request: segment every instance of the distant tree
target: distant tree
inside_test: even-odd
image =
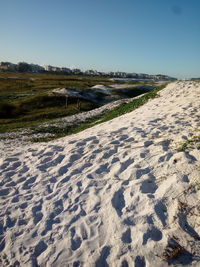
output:
[[[18,65],[18,71],[21,72],[31,72],[32,70],[31,65],[27,64],[29,63],[23,62],[19,62]]]

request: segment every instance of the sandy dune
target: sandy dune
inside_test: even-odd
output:
[[[200,150],[195,146],[188,152],[178,152],[179,143],[197,134],[196,129],[200,127],[200,84],[193,82],[177,82],[169,85],[160,93],[160,97],[152,100],[135,111],[113,120],[86,130],[78,134],[45,144],[37,144],[20,147],[13,147],[13,152],[6,153],[1,160],[0,215],[0,266],[47,266],[51,267],[80,266],[160,267],[171,266],[200,266],[200,192],[198,183],[200,183]]]

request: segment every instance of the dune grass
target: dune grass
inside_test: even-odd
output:
[[[14,131],[19,129],[37,125],[43,123],[48,122],[53,119],[76,114],[80,112],[76,107],[76,99],[70,98],[68,103],[68,107],[65,109],[65,97],[53,96],[48,96],[52,89],[65,87],[71,89],[85,89],[89,90],[90,86],[96,85],[98,83],[105,84],[112,83],[109,79],[97,77],[71,76],[64,75],[40,74],[0,73],[0,133]],[[81,104],[81,112],[90,110],[98,106],[93,103],[82,99]]]
[[[189,150],[195,148],[193,147],[197,147],[200,148],[200,135],[195,135],[195,136],[189,139],[188,139],[184,142],[180,144],[177,150],[179,152],[188,152]]]
[[[2,133],[10,131],[15,131],[20,129],[34,126],[49,122],[55,119],[76,114],[79,112],[76,107],[76,103],[70,103],[66,109],[64,105],[60,106],[51,106],[51,103],[49,103],[49,106],[41,106],[37,102],[35,109],[34,107],[31,111],[29,105],[28,109],[26,105],[18,107],[9,106],[9,112],[3,113],[2,111],[2,117],[4,114],[6,118],[2,118],[1,121],[0,133]],[[82,101],[81,106],[81,111],[88,111],[96,107],[93,103],[86,101]],[[3,105],[4,110],[5,112],[5,105]]]
[[[85,122],[78,125],[72,125],[64,127],[52,126],[46,126],[40,127],[33,131],[32,130],[32,134],[43,133],[49,134],[53,134],[52,136],[40,137],[31,138],[32,143],[33,142],[45,142],[62,137],[68,135],[77,133],[101,123],[111,120],[122,115],[130,112],[136,109],[149,101],[149,100],[159,96],[158,92],[166,86],[166,84],[165,84],[149,92],[127,104],[123,104],[109,112],[106,113],[89,119]]]

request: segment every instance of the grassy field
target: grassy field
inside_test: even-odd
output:
[[[32,127],[43,123],[52,121],[54,119],[76,114],[80,112],[87,111],[97,107],[101,104],[86,100],[81,100],[81,110],[77,110],[77,99],[70,97],[67,108],[65,106],[65,97],[61,96],[52,96],[50,93],[52,89],[64,87],[70,89],[80,92],[84,90],[91,90],[91,87],[98,84],[105,85],[110,85],[114,83],[123,83],[121,82],[112,81],[108,78],[92,77],[43,74],[0,73],[0,133],[8,132],[17,130],[21,128]],[[134,87],[128,89],[125,93],[117,92],[113,93],[119,97],[132,97],[145,92]],[[144,83],[130,82],[133,84],[144,85]],[[99,99],[102,97],[100,94]]]
[[[105,84],[112,83],[107,79],[70,76],[45,74],[31,74],[9,73],[0,73],[0,132],[10,131],[25,127],[36,125],[57,118],[75,114],[79,112],[76,107],[76,99],[70,98],[67,109],[65,106],[65,98],[60,96],[50,96],[49,94],[52,89],[65,87],[66,88],[79,90],[82,89],[88,89],[98,83]],[[81,111],[85,111],[90,110],[96,107],[96,105],[89,101],[82,101],[81,106]]]

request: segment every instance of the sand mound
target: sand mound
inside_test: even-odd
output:
[[[135,111],[113,120],[86,130],[78,134],[45,144],[37,144],[21,147],[13,147],[13,153],[5,154],[1,161],[0,216],[0,266],[123,266],[149,267],[178,266],[200,266],[200,212],[199,191],[200,174],[199,169],[200,151],[196,142],[192,143],[189,151],[178,152],[179,142],[184,142],[198,133],[194,130],[200,127],[200,84],[193,82],[177,82],[169,85],[160,93],[160,97],[152,100]]]

